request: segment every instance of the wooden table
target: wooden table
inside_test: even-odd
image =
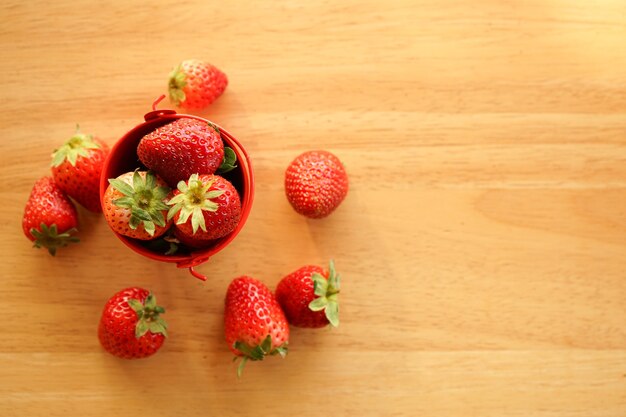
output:
[[[123,1],[95,3],[6,0],[1,5],[0,56],[2,60],[0,134],[3,275],[0,284],[0,416],[341,416],[626,416],[626,4],[623,0],[449,1],[385,0],[250,2],[163,2]],[[256,200],[248,224],[232,245],[198,269],[211,277],[205,284],[170,265],[154,263],[129,251],[111,232],[102,217],[81,212],[83,243],[54,257],[32,249],[20,230],[22,210],[34,180],[47,174],[51,151],[72,134],[76,123],[111,144],[141,121],[154,98],[165,91],[167,73],[179,60],[192,57],[210,60],[231,78],[226,94],[201,115],[222,124],[243,141],[255,162]],[[342,324],[336,331],[293,329],[289,357],[251,364],[240,381],[223,338],[222,312],[225,289],[232,278],[247,273],[274,287],[281,277],[307,262],[325,264],[332,256],[343,275]],[[131,284],[151,288],[168,311],[171,336],[156,357],[139,361],[123,361],[106,354],[97,343],[96,328],[105,299]],[[283,194],[283,171],[296,154],[314,147],[332,150],[345,162],[352,183],[348,197],[337,213],[323,221],[308,221],[292,211]]]

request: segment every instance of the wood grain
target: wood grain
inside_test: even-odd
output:
[[[9,0],[1,4],[0,57],[2,61],[0,131],[1,252],[5,255],[0,291],[3,318],[0,330],[0,416],[93,416],[143,414],[157,416],[342,415],[377,416],[525,416],[618,417],[626,415],[626,77],[626,3],[620,0],[438,1],[409,0],[234,2],[20,2]],[[225,70],[231,80],[226,94],[201,115],[220,123],[240,139],[253,158],[257,182],[255,203],[249,222],[233,244],[198,269],[211,278],[204,284],[172,266],[153,263],[129,251],[114,237],[101,217],[81,211],[82,243],[52,258],[31,248],[21,232],[20,219],[32,182],[48,172],[49,153],[73,132],[75,123],[112,144],[140,121],[155,97],[164,92],[166,74],[175,63],[190,56],[209,60]],[[306,263],[324,263],[333,256],[343,276],[342,326],[335,331],[293,330],[289,358],[252,364],[239,381],[222,334],[223,294],[232,277],[249,273],[274,288],[280,277]],[[116,291],[131,284],[151,288],[167,310],[172,335],[158,356],[136,363],[117,360],[100,350],[95,333],[102,305]],[[327,148],[343,159],[352,181],[349,196],[333,217],[311,222],[295,214],[284,197],[282,181],[285,167],[301,150]]]

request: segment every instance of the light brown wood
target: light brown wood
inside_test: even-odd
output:
[[[1,252],[4,266],[0,289],[0,416],[252,416],[542,416],[626,416],[626,27],[626,4],[623,0],[447,1],[388,0],[249,2],[55,2],[6,0],[0,7],[1,94],[0,143]],[[51,257],[32,248],[21,232],[21,212],[33,182],[48,171],[50,152],[73,132],[75,122],[112,144],[141,120],[154,98],[163,93],[168,72],[179,60],[192,57],[210,60],[231,78],[226,94],[201,114],[223,125],[243,142],[254,160],[257,183],[255,204],[249,222],[232,245],[198,269],[211,278],[204,284],[171,265],[154,263],[129,251],[110,232],[102,217],[81,212],[82,244]],[[280,277],[306,263],[324,263],[333,256],[343,276],[341,327],[332,331],[293,330],[289,357],[251,364],[239,381],[222,333],[223,296],[230,279],[245,273],[275,286]],[[150,287],[167,310],[172,335],[155,358],[132,362],[118,360],[101,351],[95,332],[102,306],[113,292],[130,285]],[[336,213],[323,221],[307,221],[292,210],[283,195],[283,169],[299,152],[314,148],[331,149],[345,162],[352,183],[348,198]]]

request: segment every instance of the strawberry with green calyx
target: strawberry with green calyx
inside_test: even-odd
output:
[[[231,183],[222,177],[215,175],[202,175],[192,174],[187,182],[183,181],[178,183],[178,189],[174,191],[173,195],[167,204],[171,206],[167,216],[168,220],[173,219],[176,228],[187,236],[202,240],[211,240],[223,237],[232,232],[237,226],[241,217],[241,202],[237,191]]]
[[[49,253],[54,256],[58,249],[80,241],[73,235],[77,232],[78,220],[77,212],[74,205],[58,186],[51,177],[43,177],[34,184],[24,210],[22,225],[25,236],[34,243],[35,248],[47,248]]]
[[[175,105],[189,109],[202,109],[209,105],[223,93],[227,86],[228,80],[225,74],[213,65],[199,60],[191,59],[182,62],[170,73],[168,83],[169,98]]]
[[[278,355],[282,357],[286,357],[289,338],[289,328],[283,312],[271,291],[261,282],[251,277],[243,276],[233,280],[228,288],[225,300],[225,312],[224,317],[225,339],[232,352],[238,357],[243,357],[237,372],[240,377],[247,360],[257,361],[262,360],[267,356]]]
[[[110,227],[116,232],[122,235],[142,240],[151,240],[163,235],[171,225],[171,221],[165,219],[168,208],[166,204],[170,190],[166,183],[152,172],[135,171],[123,174],[115,179],[109,179],[109,185],[103,197],[103,205],[105,218]]]
[[[63,191],[87,209],[94,212],[101,212],[101,207],[99,193],[100,174],[108,152],[108,147],[104,142],[90,135],[79,133],[77,128],[77,132],[64,144],[53,153],[51,169],[55,182]]]
[[[340,281],[340,276],[336,273],[333,261],[331,259],[328,271],[318,266],[312,265],[305,266],[284,277],[279,283],[276,290],[276,297],[284,312],[290,324],[298,327],[319,328],[330,324],[334,327],[339,326],[339,316],[338,300]]]
[[[142,288],[132,287],[119,292],[109,299],[104,308],[98,330],[99,341],[105,350],[115,356],[126,359],[136,359],[151,356],[159,350],[167,336],[167,323],[159,316],[166,311],[163,307],[157,305],[156,298],[149,291]]]

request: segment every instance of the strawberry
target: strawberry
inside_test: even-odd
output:
[[[34,242],[34,248],[46,247],[51,255],[55,256],[57,248],[64,247],[71,243],[78,242],[78,238],[72,236],[77,230],[78,221],[76,207],[55,183],[51,177],[44,177],[35,182],[25,207],[22,223],[23,231],[27,238]]]
[[[348,180],[346,172],[342,164],[336,156],[329,152],[320,150],[306,152],[300,155],[290,163],[285,174],[285,189],[288,200],[296,212],[310,218],[323,218],[332,213],[344,199],[348,191]]]
[[[331,261],[328,271],[318,266],[309,265],[301,268],[283,278],[279,283],[276,290],[276,297],[284,312],[290,324],[299,327],[317,328],[325,326],[329,323],[336,328],[339,324],[338,313],[338,299],[340,276],[335,272],[333,260]]]
[[[170,186],[175,186],[180,181],[188,179],[191,174],[214,174],[224,159],[224,146],[218,128],[214,125],[192,118],[181,118],[159,128],[143,137],[138,145],[137,153],[141,162],[150,169],[156,171]]]
[[[206,248],[216,243],[215,240],[207,240],[194,238],[193,236],[189,236],[180,231],[178,228],[174,227],[174,231],[173,234],[180,244],[186,247],[191,250],[201,249]]]
[[[165,312],[163,307],[157,305],[155,297],[147,290],[136,287],[132,287],[123,290],[113,295],[104,306],[98,330],[99,341],[105,350],[115,356],[126,359],[136,359],[151,356],[159,350],[167,336],[167,323],[159,316]]]
[[[150,240],[158,237],[165,233],[172,224],[164,219],[168,208],[166,204],[170,190],[162,179],[151,172],[136,171],[123,174],[115,179],[109,179],[109,185],[103,197],[104,216],[110,227],[116,232],[122,235],[142,240]]]
[[[175,226],[181,233],[198,240],[209,240],[221,238],[232,232],[237,226],[241,217],[241,204],[238,192],[228,180],[216,175],[201,175],[193,174],[187,182],[181,181],[167,204],[171,206],[167,215],[168,220],[174,218]]]
[[[105,143],[91,135],[82,134],[77,131],[72,137],[57,150],[53,153],[51,168],[53,177],[59,188],[87,209],[94,212],[101,212],[99,193],[100,174],[109,149]]]
[[[170,73],[168,86],[170,99],[175,105],[190,109],[202,109],[209,105],[223,93],[228,83],[228,80],[225,74],[213,65],[197,60],[186,60],[181,63]]]
[[[233,280],[228,288],[225,300],[225,339],[232,352],[238,357],[243,357],[237,372],[240,377],[247,360],[255,361],[263,360],[265,356],[278,354],[282,357],[286,357],[289,334],[289,328],[283,312],[270,290],[262,282],[247,276],[243,276]]]

